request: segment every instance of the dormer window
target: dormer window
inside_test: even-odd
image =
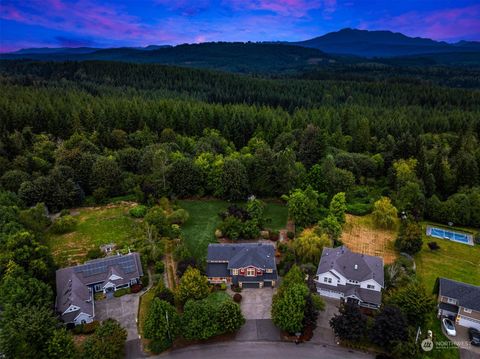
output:
[[[447,300],[449,304],[456,304],[456,300],[452,298],[448,298]]]
[[[273,270],[271,269],[266,269],[266,273],[273,273]]]
[[[232,275],[238,275],[238,269],[233,269],[232,271]]]
[[[370,284],[367,284],[367,288],[370,289],[375,289],[375,286]]]
[[[255,268],[247,268],[247,274],[245,275],[252,277],[254,277],[256,272]]]
[[[332,279],[327,277],[324,277],[324,282],[327,283],[332,283]]]

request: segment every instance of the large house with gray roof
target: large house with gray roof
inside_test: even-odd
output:
[[[318,293],[322,296],[339,299],[346,301],[355,303],[362,307],[373,309],[377,309],[381,306],[382,290],[384,287],[384,269],[383,258],[359,253],[352,252],[346,246],[342,246],[335,248],[324,248],[322,254],[315,278]]]
[[[143,276],[143,272],[139,254],[135,252],[124,255],[119,255],[88,261],[84,264],[60,269],[56,271],[56,287],[57,291],[56,308],[64,323],[78,325],[84,323],[89,323],[94,320],[95,314],[94,294],[98,292],[102,292],[108,295],[119,289],[129,287],[140,282],[140,277]]]
[[[276,285],[278,278],[275,257],[275,249],[272,244],[258,243],[241,243],[237,244],[211,244],[208,246],[206,274],[210,283],[222,283],[238,285],[243,288],[250,287],[256,288],[269,287],[273,287]]]
[[[441,316],[453,317],[458,325],[470,328],[475,328],[480,331],[480,287],[465,283],[443,278],[438,278],[438,315]]]

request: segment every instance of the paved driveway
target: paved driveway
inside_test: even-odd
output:
[[[138,335],[137,325],[136,321],[139,302],[139,294],[129,294],[116,298],[114,297],[95,302],[95,309],[96,319],[101,321],[110,318],[117,320],[127,331],[126,354],[126,358],[138,358],[144,356],[140,349],[140,341]]]
[[[280,331],[273,323],[272,319],[249,319],[251,320],[246,320],[246,322],[242,328],[236,333],[235,340],[238,341],[278,341],[281,339],[281,335]]]
[[[240,304],[242,312],[244,316],[247,320],[252,319],[271,319],[271,311],[272,299],[273,295],[276,291],[276,288],[246,288],[241,291],[242,299]]]
[[[225,343],[220,343],[192,346],[182,349],[170,351],[151,358],[194,359],[202,359],[206,358],[213,359],[222,359],[226,358],[233,359],[319,359],[374,359],[373,355],[344,348],[338,346],[334,347],[326,345],[315,345],[310,343],[306,343],[298,345],[292,343],[276,342],[229,342]]]
[[[329,324],[330,319],[338,312],[338,307],[341,301],[333,299],[322,297],[325,303],[325,310],[320,312],[319,313],[317,321],[317,328],[315,329],[313,337],[311,341],[316,344],[326,344],[335,345],[336,343],[334,333]]]
[[[442,324],[442,330],[445,335],[448,338],[460,348],[460,359],[480,359],[480,347],[476,347],[470,344],[468,333],[468,328],[459,325],[455,325],[456,330],[457,334],[455,337],[448,336],[445,332]]]

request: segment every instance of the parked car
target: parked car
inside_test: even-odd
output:
[[[456,336],[456,331],[453,321],[448,318],[443,318],[442,321],[443,326],[448,336]]]
[[[480,346],[480,331],[474,328],[469,328],[468,331],[469,335],[470,343],[475,346]]]

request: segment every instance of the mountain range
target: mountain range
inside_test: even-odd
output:
[[[304,41],[289,43],[295,45],[319,49],[324,52],[333,54],[354,55],[364,57],[389,57],[406,56],[439,53],[474,52],[480,51],[480,42],[468,41],[462,41],[452,44],[440,41],[417,37],[413,38],[402,34],[389,31],[373,31],[353,29],[348,28],[336,32],[332,32],[325,35]]]
[[[244,73],[261,72],[281,72],[296,71],[319,66],[328,66],[339,63],[346,64],[372,61],[392,65],[413,65],[417,66],[442,65],[451,65],[476,66],[480,65],[480,42],[470,41],[461,41],[453,44],[424,38],[413,38],[402,34],[389,31],[372,31],[352,29],[344,29],[336,32],[332,32],[316,38],[298,42],[212,42],[197,44],[186,44],[174,46],[164,45],[150,45],[145,47],[101,48],[90,47],[68,48],[29,48],[10,53],[0,54],[0,59],[26,59],[44,61],[74,61],[97,60],[119,61],[143,63],[158,63],[182,66],[207,68]]]

